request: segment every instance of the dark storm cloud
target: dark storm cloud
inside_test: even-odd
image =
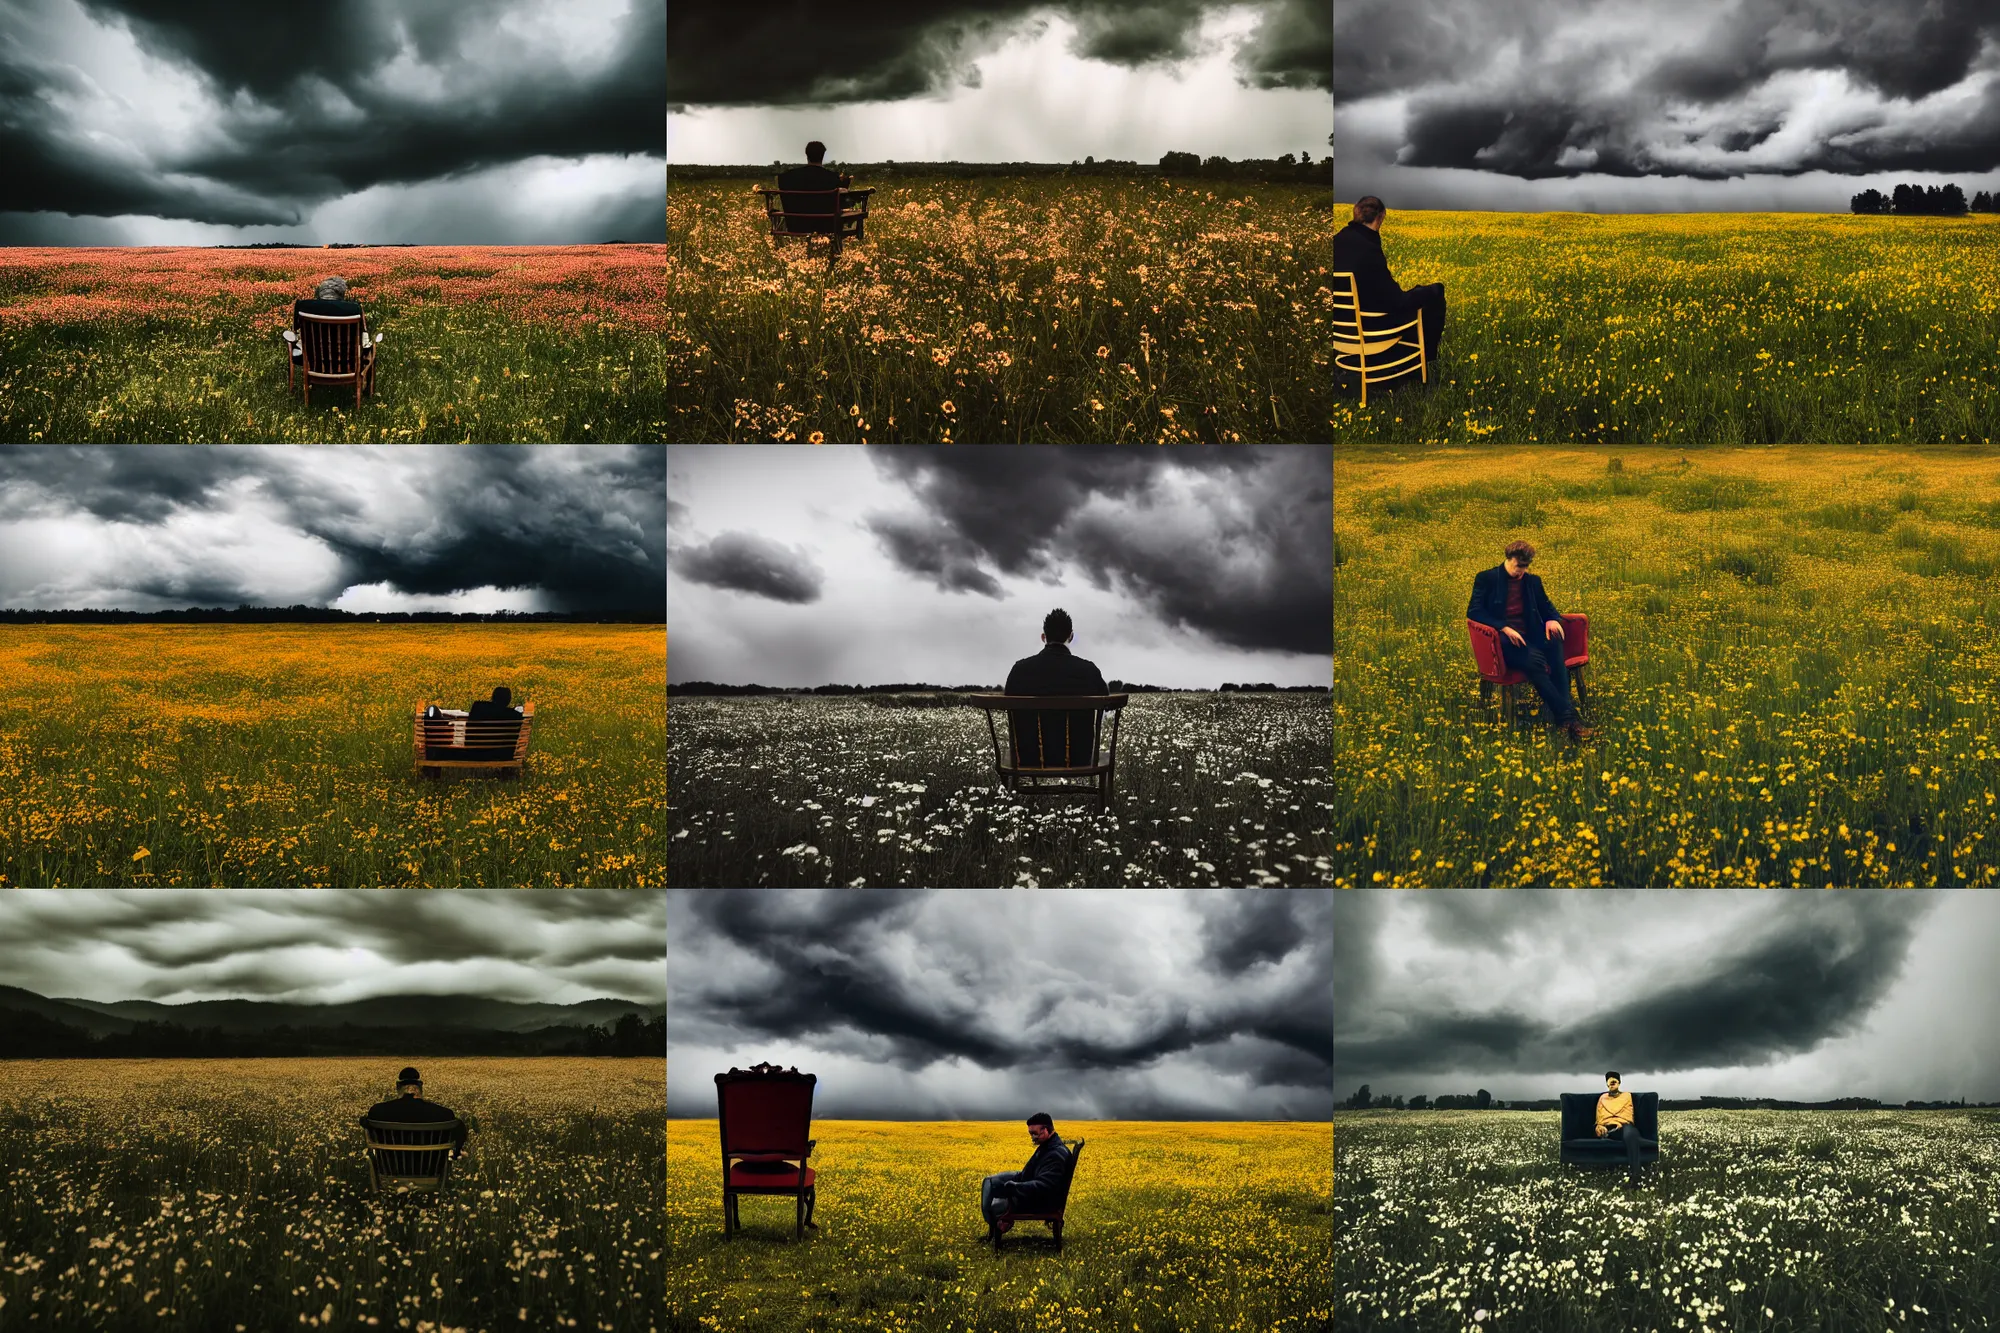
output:
[[[656,1005],[664,1001],[665,919],[660,895],[595,890],[554,893],[462,891],[445,894],[386,894],[370,891],[17,890],[0,897],[0,982],[48,995],[95,999],[240,998],[322,1003],[401,994],[451,994],[510,1000],[567,1002],[599,996]]]
[[[1365,151],[1409,168],[1458,168],[1533,180],[1590,173],[1610,177],[1669,176],[1701,180],[1813,172],[1981,172],[2000,168],[2000,9],[1987,0],[1927,0],[1915,6],[1884,6],[1865,0],[1753,0],[1737,5],[1671,3],[1667,0],[1352,0],[1336,9],[1335,96],[1343,106],[1381,97],[1403,101],[1403,128]],[[1921,100],[1950,89],[1969,94],[1959,102],[1927,108]],[[1832,85],[1809,77],[1816,74],[1840,76]]]
[[[691,582],[748,593],[778,601],[802,605],[819,599],[824,576],[808,552],[801,548],[784,546],[752,533],[728,532],[703,545],[676,551],[673,556],[674,567]]]
[[[273,513],[279,527],[323,545],[337,560],[327,600],[351,585],[387,584],[404,594],[441,595],[481,587],[540,588],[560,611],[631,611],[663,607],[665,594],[664,453],[661,448],[597,446],[299,450],[281,447],[11,447],[0,448],[0,525],[32,519],[112,524],[160,538],[177,525],[192,523],[227,531],[234,515],[253,504]],[[147,559],[142,540],[113,575],[115,585],[143,596],[206,605],[271,604],[257,568],[205,565],[199,558]],[[20,594],[0,572],[0,601]]]
[[[1609,978],[1599,1002],[1564,1013],[1534,1012],[1522,997],[1497,998],[1482,1011],[1385,984],[1382,952],[1389,944],[1390,914],[1363,894],[1340,899],[1335,937],[1343,975],[1338,982],[1336,1063],[1344,1075],[1504,1069],[1526,1074],[1595,1067],[1613,1049],[1627,1063],[1661,1071],[1768,1064],[1850,1033],[1882,1002],[1902,967],[1926,903],[1903,896],[1852,894],[1779,900],[1753,924],[1685,960],[1669,958],[1647,974]],[[1633,942],[1632,896],[1608,893],[1576,898],[1530,893],[1437,895],[1417,909],[1424,936],[1464,957],[1485,952],[1518,969],[1517,946],[1545,955],[1571,954],[1583,966],[1606,941]],[[1540,962],[1536,975],[1549,983],[1568,981],[1560,956]],[[1696,904],[1676,895],[1689,912]]]
[[[1164,618],[1232,647],[1311,653],[1331,653],[1331,451],[1317,446],[1278,446],[1260,450],[1179,451],[1068,447],[977,448],[960,450],[876,450],[870,455],[884,472],[904,479],[925,510],[921,518],[871,515],[867,523],[895,562],[946,589],[998,594],[986,564],[1008,575],[1029,576],[1072,560],[1098,588],[1119,587]]]
[[[234,225],[298,223],[318,204],[376,186],[441,181],[542,156],[564,159],[664,154],[664,1],[633,0],[621,17],[602,4],[572,5],[598,46],[572,60],[549,48],[548,34],[522,26],[561,11],[541,0],[508,0],[469,6],[444,0],[329,0],[301,7],[251,0],[5,0],[0,11],[19,21],[19,33],[0,43],[0,147],[10,165],[9,198],[24,212],[105,216],[135,214]],[[171,68],[109,90],[92,73],[92,50],[133,45]],[[79,106],[105,122],[77,125]]]
[[[1076,915],[1085,894],[1064,894],[1060,903],[1004,892],[685,892],[674,895],[669,1045],[720,1050],[787,1042],[920,1076],[954,1060],[999,1075],[1135,1077],[1164,1063],[1180,1078],[1208,1067],[1234,1075],[1249,1089],[1316,1099],[1328,1088],[1332,1049],[1330,904],[1324,894],[1283,891],[1104,896],[1087,922]],[[1151,918],[1192,933],[1206,948],[1191,962],[1150,955],[1142,923]],[[1048,930],[1082,931],[1119,962],[1111,969],[1035,946]]]
[[[881,0],[866,4],[828,5],[802,0],[748,7],[725,0],[673,0],[668,12],[668,93],[674,107],[815,104],[908,99],[937,94],[968,78],[974,59],[1051,10],[1076,22],[1075,54],[1127,67],[1190,58],[1204,13],[1224,7],[1220,0]],[[1259,24],[1238,54],[1241,81],[1259,88],[1327,88],[1332,73],[1332,22],[1326,0],[1258,0]]]

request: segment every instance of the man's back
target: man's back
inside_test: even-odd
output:
[[[367,1114],[366,1119],[387,1122],[416,1124],[454,1121],[456,1117],[450,1109],[420,1097],[399,1097],[374,1105]]]
[[[1084,767],[1096,763],[1097,713],[1078,710],[1012,710],[1010,718],[1021,767]],[[1048,644],[1038,655],[1016,661],[1008,676],[1004,692],[1009,695],[1050,695],[1103,696],[1109,691],[1095,663],[1074,656],[1064,644]]]
[[[836,191],[843,187],[842,177],[822,165],[808,164],[791,168],[778,175],[779,191]],[[820,213],[834,215],[841,213],[841,196],[837,194],[787,194],[783,198],[783,208],[788,215]]]
[[[310,298],[294,302],[295,326],[299,313],[331,316],[351,316],[364,314],[363,309],[358,302],[350,300],[322,300]]]
[[[1335,272],[1350,272],[1354,274],[1359,301],[1363,311],[1381,314],[1391,313],[1392,303],[1403,296],[1403,291],[1391,276],[1378,233],[1358,222],[1351,222],[1336,235],[1334,241],[1333,268]]]

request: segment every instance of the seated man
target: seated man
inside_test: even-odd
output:
[[[1548,599],[1539,576],[1526,572],[1535,555],[1535,547],[1522,539],[1507,544],[1503,564],[1478,573],[1466,614],[1467,618],[1500,630],[1502,653],[1507,666],[1524,674],[1542,699],[1544,720],[1565,730],[1572,740],[1588,740],[1594,734],[1582,725],[1570,696],[1560,615]]]
[[[468,710],[468,721],[476,723],[512,722],[516,725],[509,727],[488,725],[479,727],[475,734],[481,744],[468,748],[464,757],[470,759],[511,757],[514,743],[524,716],[522,709],[511,705],[511,691],[507,686],[494,688],[490,699],[474,701]]]
[[[300,314],[339,316],[363,315],[362,354],[364,367],[373,356],[375,347],[381,340],[380,335],[370,335],[364,311],[359,303],[348,298],[348,286],[343,278],[336,276],[319,282],[313,298],[294,301],[294,329],[286,332],[286,339],[290,346],[290,354],[296,364],[302,362],[303,346],[296,333]]]
[[[376,1104],[360,1118],[360,1123],[419,1126],[454,1122],[458,1118],[447,1108],[422,1098],[423,1085],[418,1071],[413,1067],[406,1067],[400,1071],[397,1082],[397,1099]],[[388,1153],[381,1156],[408,1160],[401,1170],[389,1174],[418,1175],[438,1175],[445,1149],[441,1147],[438,1155],[426,1153]],[[462,1121],[453,1131],[449,1151],[453,1161],[461,1156],[468,1132]]]
[[[1636,1188],[1640,1182],[1641,1164],[1641,1137],[1634,1121],[1634,1108],[1631,1094],[1621,1091],[1621,1075],[1612,1070],[1605,1075],[1607,1090],[1598,1100],[1596,1115],[1596,1137],[1622,1140],[1626,1149],[1628,1164],[1627,1189]]]
[[[794,167],[778,174],[779,191],[830,191],[843,189],[851,184],[851,177],[836,173],[822,165],[827,147],[816,139],[806,145],[807,165]],[[842,195],[826,194],[785,199],[786,227],[792,231],[838,231],[838,216],[842,210]],[[801,214],[826,214],[825,219],[797,216]]]
[[[992,1230],[1003,1233],[1011,1229],[1013,1213],[1036,1213],[1055,1208],[1069,1151],[1054,1130],[1052,1119],[1047,1113],[1036,1113],[1027,1119],[1029,1133],[1036,1146],[1029,1160],[1020,1171],[1005,1171],[984,1176],[981,1188],[981,1212]]]
[[[1360,309],[1381,316],[1364,322],[1365,329],[1392,328],[1407,323],[1412,313],[1421,313],[1427,363],[1434,365],[1440,360],[1446,311],[1444,284],[1436,283],[1404,291],[1392,278],[1379,236],[1387,208],[1376,196],[1365,196],[1354,205],[1352,221],[1334,238],[1333,271],[1353,273]]]
[[[1046,645],[1039,654],[1014,663],[1003,690],[1006,695],[1048,695],[1103,696],[1109,691],[1096,664],[1072,655],[1067,645],[1073,637],[1072,621],[1060,607],[1046,616],[1041,641]],[[1012,710],[1011,723],[1019,754],[1018,763],[1026,767],[1086,766],[1096,763],[1095,713],[1072,710]]]

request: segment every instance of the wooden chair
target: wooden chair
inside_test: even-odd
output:
[[[791,1196],[795,1198],[795,1240],[802,1240],[804,1228],[818,1229],[812,1217],[816,1202],[815,1171],[806,1164],[817,1142],[808,1136],[816,1075],[761,1062],[744,1071],[733,1067],[725,1074],[716,1074],[722,1165],[726,1239],[741,1227],[737,1200],[743,1194]]]
[[[875,189],[782,190],[759,186],[755,192],[764,197],[772,236],[780,241],[797,237],[809,241],[814,236],[830,237],[829,268],[839,254],[844,240],[864,241],[869,198]],[[852,201],[858,201],[859,208],[849,208]]]
[[[1007,1213],[1013,1222],[1040,1221],[1047,1224],[1058,1252],[1062,1250],[1064,1214],[1078,1159],[1086,1142],[1080,1139],[1068,1146],[1068,1160],[1055,1206],[1052,1210],[1031,1213],[1015,1212]],[[989,1237],[997,1254],[1000,1250],[1004,1233],[989,1218]]]
[[[502,779],[520,776],[529,742],[534,709],[532,701],[522,705],[522,717],[516,720],[499,719],[475,720],[454,716],[426,717],[428,705],[420,706],[414,720],[415,765],[422,776],[440,780],[443,768],[497,768]]]
[[[450,1175],[454,1139],[462,1124],[457,1120],[417,1123],[369,1120],[364,1117],[361,1122],[366,1136],[371,1190],[378,1194],[434,1193],[443,1189]]]
[[[1128,694],[1097,696],[1011,696],[1003,694],[973,694],[966,701],[986,712],[996,771],[1002,787],[1025,798],[1094,796],[1101,809],[1108,809],[1113,791],[1120,710],[1128,703]],[[1008,712],[1009,743],[1003,752],[993,715],[997,709]],[[1112,719],[1107,748],[1099,749],[1103,716],[1108,713]],[[1088,779],[1088,786],[1072,783],[1072,779]]]
[[[1351,271],[1333,273],[1333,342],[1336,368],[1360,375],[1361,407],[1366,408],[1369,385],[1399,378],[1414,372],[1428,383],[1428,361],[1420,312],[1404,325],[1388,328],[1364,328],[1363,321],[1388,318],[1385,313],[1360,311],[1356,280]],[[1400,346],[1413,349],[1399,359],[1381,360]]]
[[[1490,700],[1496,687],[1500,690],[1502,721],[1511,725],[1517,716],[1516,687],[1527,682],[1525,674],[1506,665],[1500,630],[1469,618],[1466,622],[1476,666],[1481,677],[1480,688],[1482,705]],[[1565,665],[1572,675],[1572,682],[1579,701],[1588,702],[1580,670],[1587,665],[1588,616],[1580,614],[1564,614],[1561,618],[1564,624]]]
[[[1598,1138],[1595,1133],[1598,1093],[1561,1093],[1560,1161],[1586,1168],[1625,1168],[1629,1160],[1623,1143]],[[1633,1122],[1640,1135],[1640,1158],[1642,1166],[1656,1162],[1660,1159],[1657,1092],[1634,1092],[1633,1097]]]
[[[308,407],[312,384],[354,384],[356,410],[360,407],[363,390],[373,395],[376,352],[382,338],[366,331],[363,315],[321,315],[301,311],[296,313],[297,330],[285,330],[283,335],[288,345],[288,389],[296,380],[303,379],[303,400]]]

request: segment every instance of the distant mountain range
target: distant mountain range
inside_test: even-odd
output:
[[[46,997],[18,987],[0,986],[0,1058],[79,1056],[186,1055],[278,1055],[298,1053],[561,1054],[650,1054],[664,1051],[664,1006],[601,998],[567,1004],[517,1002],[470,996],[405,995],[323,1005],[241,999],[166,1003],[145,1000],[105,1001]]]

